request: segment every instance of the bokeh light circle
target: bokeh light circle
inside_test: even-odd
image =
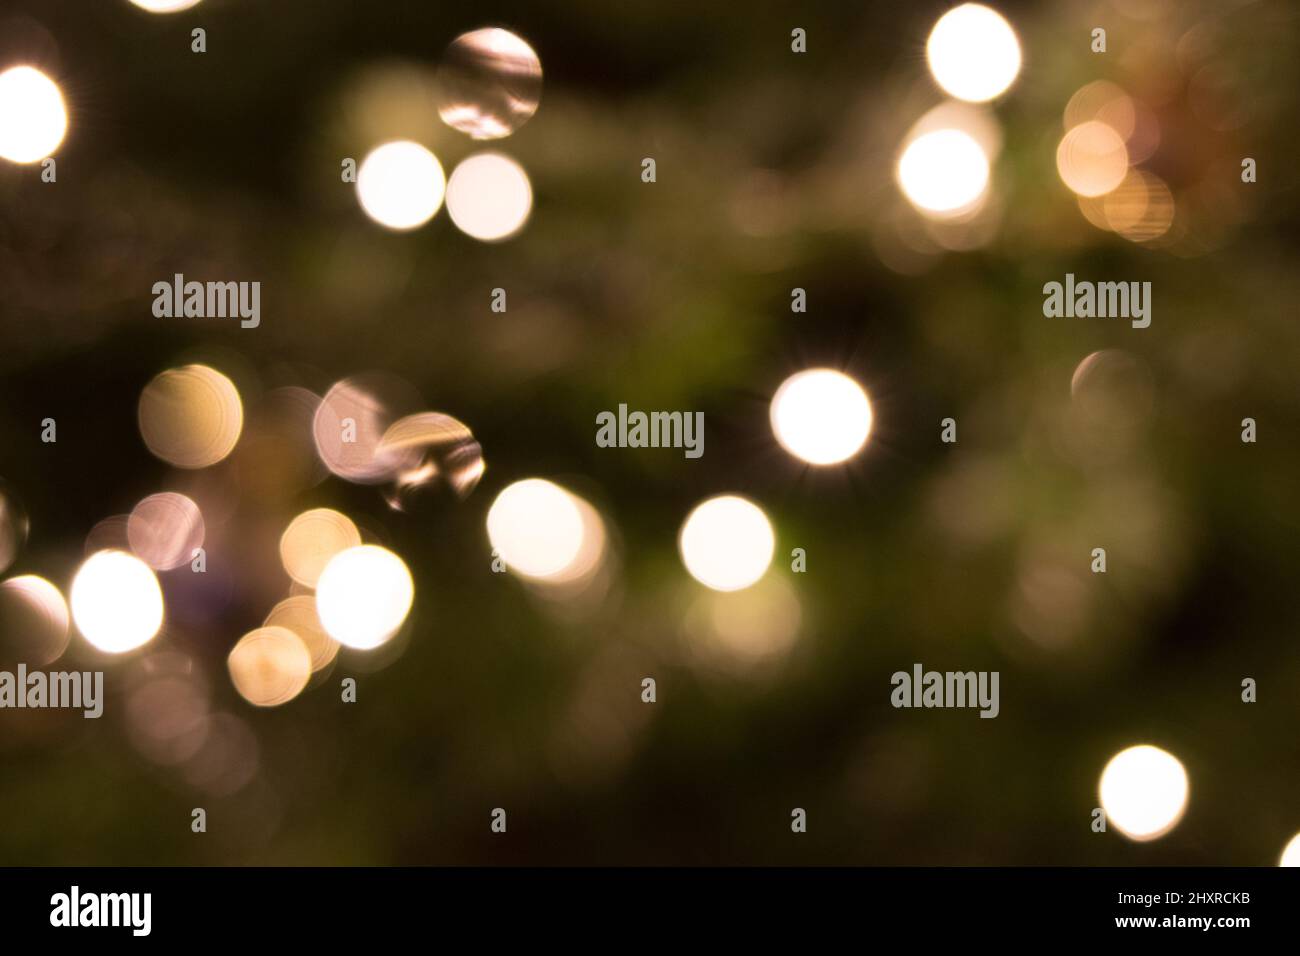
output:
[[[241,696],[250,703],[262,707],[278,706],[295,698],[306,687],[312,672],[311,656],[303,641],[290,629],[278,626],[265,626],[245,634],[228,655],[227,663],[232,682]]]
[[[1149,841],[1159,838],[1174,828],[1185,811],[1189,790],[1187,774],[1181,762],[1171,754],[1157,747],[1145,744],[1130,747],[1118,753],[1108,762],[1100,778],[1099,795],[1108,822],[1126,836],[1137,841]]]
[[[227,457],[237,444],[243,428],[243,409],[238,390],[228,377],[205,365],[192,364],[162,372],[147,384],[142,392],[138,408],[138,423],[144,443],[155,456],[179,468],[198,469],[213,465]]]
[[[434,154],[418,143],[407,140],[396,140],[378,146],[365,157],[357,173],[356,191],[359,203],[372,220],[392,230],[405,231],[417,228],[430,220],[442,206],[447,186],[442,165]]]
[[[545,479],[531,478],[512,483],[500,492],[490,508],[487,517],[487,530],[491,544],[508,568],[527,577],[545,579],[564,575],[579,559],[584,547],[585,529],[582,511],[574,496],[559,486]]]
[[[679,550],[685,567],[696,580],[717,591],[735,591],[751,586],[763,577],[771,562],[775,548],[775,537],[771,524],[762,509],[747,499],[733,495],[723,495],[706,500],[695,508],[686,519],[679,536]]]
[[[141,560],[124,552],[109,550],[94,553],[81,565],[71,585],[70,600],[72,616],[77,628],[91,645],[107,653],[123,653],[142,646],[155,636],[162,624],[164,612],[163,596],[154,572]]]
[[[520,232],[530,215],[533,199],[531,184],[525,170],[512,159],[499,153],[485,152],[468,157],[455,167],[447,188],[448,212],[456,226],[464,233],[482,241],[501,241]]]
[[[531,118],[538,108],[542,83],[541,62],[532,47],[519,36],[501,28],[484,28],[461,34],[447,47],[438,70],[440,118],[449,126],[480,141],[508,136]]]
[[[774,395],[770,408],[770,420],[778,442],[791,454],[811,464],[824,465],[839,463],[857,454],[867,441],[873,422],[873,412],[866,393],[855,380],[835,370],[822,368],[802,371],[785,380]]]
[[[959,99],[974,102],[987,101],[1003,93],[1014,81],[1021,67],[1021,50],[1016,34],[1006,19],[988,6],[967,2],[950,10],[935,23],[927,42],[927,60],[934,79],[946,92]]]
[[[318,578],[316,600],[319,619],[327,634],[345,646],[356,649],[372,649],[386,642],[398,631],[405,620],[413,602],[414,586],[409,570],[400,557],[385,548],[373,545],[362,545],[339,552],[329,562]]]
[[[969,134],[960,129],[936,129],[917,137],[905,147],[897,165],[897,179],[906,199],[923,212],[942,216],[961,214],[972,208],[983,196],[988,186],[990,174],[989,160],[979,143]]]
[[[37,68],[23,65],[10,68],[0,73],[0,157],[16,163],[32,163],[49,157],[60,145],[66,133],[68,122],[63,96],[57,84]]]

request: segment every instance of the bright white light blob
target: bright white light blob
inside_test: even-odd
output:
[[[372,545],[362,545],[341,551],[330,560],[318,578],[316,598],[318,616],[326,632],[341,644],[354,649],[372,649],[386,642],[402,626],[412,605],[414,589],[410,572],[400,557],[384,548]]]
[[[935,23],[927,43],[927,58],[933,78],[946,92],[959,99],[974,102],[987,101],[1003,93],[1015,79],[1021,67],[1021,49],[1014,30],[999,13],[982,4],[966,3],[949,10]]]
[[[163,596],[154,572],[141,560],[122,551],[109,550],[96,552],[81,565],[71,585],[70,602],[73,622],[91,645],[108,653],[123,653],[142,646],[155,636],[162,624],[164,611]]]
[[[990,173],[988,158],[978,142],[966,132],[954,129],[940,129],[917,137],[908,144],[899,160],[897,171],[898,182],[906,198],[921,211],[942,216],[954,216],[969,211],[982,197],[988,185]]]
[[[584,522],[581,510],[573,495],[550,481],[534,478],[513,483],[500,492],[490,508],[487,517],[487,531],[492,547],[510,569],[526,577],[548,579],[562,575],[578,560],[584,546]]]
[[[499,241],[514,235],[523,227],[531,211],[533,198],[530,181],[524,169],[512,159],[499,153],[485,152],[470,156],[457,165],[451,176],[447,189],[448,212],[456,226],[471,237],[484,241]]]
[[[1297,833],[1285,847],[1279,862],[1279,866],[1286,867],[1300,867],[1300,833]]]
[[[402,231],[417,228],[431,219],[442,205],[446,190],[446,181],[443,169],[437,157],[424,146],[409,140],[396,140],[378,146],[365,157],[357,173],[356,192],[363,210],[376,222],[390,229]]]
[[[62,94],[56,83],[39,70],[29,66],[17,66],[0,73],[0,157],[16,163],[32,163],[46,158],[57,149],[64,137],[67,127],[67,112]]]
[[[779,387],[771,402],[770,419],[777,440],[791,454],[814,465],[829,465],[844,461],[856,454],[864,445],[872,428],[873,414],[867,395],[855,380],[835,370],[821,368],[805,370],[790,377]]]
[[[1170,753],[1150,745],[1137,745],[1119,752],[1107,764],[1101,776],[1099,787],[1100,800],[1108,821],[1128,837],[1137,841],[1150,841],[1165,835],[1179,822],[1186,808],[1189,788],[1187,774],[1181,762]]]
[[[679,548],[685,567],[696,580],[717,591],[736,591],[753,585],[765,574],[773,557],[775,542],[773,528],[763,511],[751,501],[735,495],[725,495],[708,499],[696,507],[686,519],[679,536]]]
[[[170,13],[183,11],[197,5],[201,0],[130,0],[134,5],[152,13]]]

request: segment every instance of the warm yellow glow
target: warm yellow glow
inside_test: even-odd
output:
[[[144,562],[124,552],[108,550],[95,553],[82,564],[73,581],[71,589],[71,613],[77,628],[94,648],[110,653],[122,653],[140,647],[155,636],[162,624],[164,609],[162,593],[154,573]]]
[[[698,505],[686,519],[679,536],[679,550],[686,568],[695,579],[709,587],[721,591],[734,591],[749,587],[762,578],[771,563],[775,546],[774,532],[764,512],[750,500],[734,495],[713,497]]]
[[[171,13],[185,10],[197,5],[201,0],[129,0],[136,6],[153,13]]]
[[[1101,776],[1099,787],[1100,800],[1108,822],[1126,836],[1137,841],[1150,841],[1162,836],[1174,828],[1184,813],[1188,797],[1188,779],[1182,763],[1168,752],[1150,745],[1138,745],[1126,749],[1115,755],[1106,766]]]
[[[57,587],[45,579],[35,575],[21,575],[0,583],[0,645],[6,659],[15,659],[38,666],[50,663],[62,655],[69,642],[69,611],[62,594]]]
[[[517,162],[501,154],[488,152],[476,154],[465,159],[454,169],[447,188],[448,212],[456,226],[470,236],[485,241],[499,241],[516,234],[528,219],[532,206],[532,190],[527,174]]]
[[[356,526],[348,517],[333,509],[321,508],[303,512],[292,520],[280,540],[280,553],[283,566],[292,579],[308,587],[315,587],[322,571],[331,559],[340,552],[361,544],[361,536]]]
[[[987,101],[1003,93],[1015,79],[1021,67],[1021,49],[1014,30],[999,13],[981,4],[967,3],[947,11],[935,24],[927,42],[927,59],[934,79],[946,92],[959,99],[975,102]]]
[[[1129,159],[1124,139],[1106,123],[1092,120],[1071,128],[1062,139],[1057,149],[1057,166],[1059,175],[1067,187],[1080,196],[1093,197],[1107,193],[1119,186],[1128,171]]]
[[[17,66],[0,73],[0,157],[18,163],[32,163],[49,157],[63,141],[67,127],[67,114],[63,96],[57,84],[42,72],[30,66]]]
[[[446,180],[441,164],[435,155],[422,145],[408,140],[398,140],[379,145],[366,156],[357,172],[356,193],[362,208],[372,220],[390,229],[402,231],[414,229],[429,221],[441,207],[446,190]]]
[[[400,557],[384,548],[372,544],[345,549],[330,560],[318,578],[316,600],[319,618],[327,634],[345,646],[356,649],[372,649],[388,641],[402,626],[412,605],[414,589],[410,572]]]
[[[277,706],[292,700],[306,687],[312,672],[311,657],[304,643],[295,633],[284,627],[269,626],[257,629],[243,636],[229,654],[227,664],[235,688],[249,703],[264,707]]]
[[[961,215],[973,209],[983,197],[988,185],[990,173],[989,161],[982,147],[971,135],[961,130],[948,128],[925,133],[912,140],[905,148],[898,162],[897,179],[906,199],[923,212],[943,217]]]
[[[314,597],[306,595],[295,595],[280,602],[274,607],[264,622],[264,626],[287,628],[300,638],[310,654],[312,672],[317,671],[329,665],[337,656],[340,645],[324,631],[319,618]]]
[[[1290,841],[1284,849],[1279,862],[1279,866],[1286,867],[1300,867],[1300,833],[1297,833]]]
[[[139,428],[145,444],[155,456],[179,468],[196,469],[210,466],[226,458],[237,444],[243,428],[243,407],[238,391],[230,378],[203,364],[186,366],[165,371],[151,380],[142,392],[138,408]]]
[[[815,465],[827,465],[841,462],[855,455],[865,444],[872,426],[873,414],[867,395],[857,382],[842,373],[829,369],[809,369],[791,376],[778,389],[771,402],[770,418],[775,435],[782,446],[793,455]]]
[[[526,479],[509,485],[498,494],[487,514],[487,531],[492,547],[509,569],[526,577],[540,579],[566,578],[581,561],[588,531],[578,498],[557,485],[543,479]]]

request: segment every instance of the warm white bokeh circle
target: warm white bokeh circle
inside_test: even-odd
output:
[[[414,586],[409,570],[400,557],[385,548],[373,545],[362,545],[343,550],[330,559],[317,580],[316,601],[320,623],[329,636],[345,646],[356,649],[374,649],[388,640],[402,627],[413,602]]]
[[[1099,796],[1108,821],[1129,838],[1139,841],[1153,840],[1169,832],[1181,819],[1187,804],[1189,788],[1187,774],[1181,762],[1171,754],[1159,748],[1145,744],[1127,748],[1114,756],[1105,767],[1100,779]]]
[[[578,560],[584,545],[585,527],[582,512],[573,495],[550,481],[533,478],[515,482],[501,491],[490,508],[487,517],[487,531],[492,547],[510,569],[527,577],[547,579],[563,574]]]
[[[873,412],[866,393],[855,380],[835,370],[820,368],[802,371],[788,378],[775,393],[770,406],[770,420],[777,440],[791,454],[814,465],[827,465],[841,462],[855,455],[864,445],[872,428]]]
[[[1014,30],[999,13],[982,4],[966,3],[949,10],[935,23],[927,43],[927,58],[933,78],[947,93],[961,100],[983,102],[998,96],[1008,88],[1018,75],[1021,65],[1021,49]]]
[[[122,551],[106,550],[91,555],[81,566],[73,580],[70,593],[71,613],[77,628],[94,648],[110,653],[122,653],[140,647],[155,636],[162,624],[164,612],[163,596],[156,575],[143,561]]]
[[[1300,867],[1300,833],[1297,833],[1289,842],[1284,849],[1279,862],[1279,866],[1286,867]]]
[[[58,85],[41,71],[29,66],[15,66],[0,73],[0,157],[16,163],[32,163],[49,157],[59,146],[65,135],[68,121],[65,103]]]
[[[140,8],[153,13],[170,13],[183,11],[197,5],[201,0],[130,0],[131,3]]]
[[[422,145],[409,140],[396,140],[378,146],[365,157],[357,173],[356,192],[362,208],[371,219],[388,228],[401,231],[414,229],[429,221],[442,205],[446,190],[446,180],[441,164],[435,155]]]
[[[717,591],[736,591],[750,586],[760,580],[770,565],[775,550],[775,536],[767,516],[756,504],[739,496],[725,495],[708,499],[696,507],[686,519],[679,536],[679,550],[685,567],[696,580]]]
[[[988,157],[976,139],[962,130],[947,128],[926,133],[911,141],[904,150],[898,162],[897,179],[906,199],[923,212],[941,215],[955,215],[964,212],[979,201],[988,187],[990,172]]]
[[[517,162],[500,153],[484,152],[467,157],[453,170],[447,189],[448,214],[459,229],[474,238],[484,241],[499,241],[514,235],[523,227],[531,211],[533,199],[531,184],[525,171]]]

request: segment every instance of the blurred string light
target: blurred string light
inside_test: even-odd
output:
[[[531,118],[538,108],[542,85],[542,69],[538,56],[529,44],[515,34],[501,28],[484,28],[461,34],[446,49],[437,74],[439,89],[439,117],[449,126],[478,140],[496,139],[510,135]]]
[[[35,575],[21,575],[0,583],[0,635],[3,639],[5,656],[41,666],[52,662],[60,657],[68,646],[70,635],[68,607],[60,590],[48,580]]]
[[[140,501],[133,510],[127,521],[127,537],[132,552],[154,570],[170,570],[189,562],[195,549],[202,548],[205,536],[205,526],[202,514],[197,504],[185,495],[173,492],[165,492],[148,496]]]
[[[376,147],[364,159],[357,173],[356,191],[359,203],[370,218],[381,225],[396,231],[412,230],[428,222],[442,206],[446,189],[446,180],[442,165],[434,154],[421,144],[408,140],[395,140]]]
[[[688,516],[679,534],[679,550],[686,569],[699,582],[717,591],[735,591],[749,587],[761,579],[770,565],[775,549],[775,536],[767,516],[756,504],[740,496],[723,494],[700,503]]]
[[[904,196],[922,213],[942,218],[962,216],[975,210],[987,191],[990,175],[989,158],[977,140],[969,133],[959,129],[945,128],[923,133],[907,142],[898,161],[896,175]]]
[[[936,22],[927,41],[927,60],[934,79],[947,93],[961,100],[979,102],[993,99],[1007,90],[1018,75],[1021,65],[1021,50],[1016,34],[1009,24],[999,13],[982,4],[968,3],[951,9]]]
[[[1113,190],[1122,183],[1129,169],[1129,157],[1124,139],[1114,128],[1098,120],[1090,120],[1068,129],[1058,146],[1056,160],[1058,172],[1065,185],[1079,196],[1088,197],[1100,196]]]
[[[294,595],[276,604],[264,622],[264,626],[285,628],[293,632],[302,642],[309,652],[312,673],[325,669],[335,660],[341,645],[328,635],[320,621],[314,597],[307,595]]]
[[[0,573],[8,568],[14,561],[26,542],[29,528],[28,518],[16,496],[9,492],[3,482],[0,482]]]
[[[162,624],[164,611],[163,596],[154,572],[138,558],[120,551],[100,551],[88,558],[78,570],[71,586],[70,599],[72,618],[78,629],[91,645],[107,653],[123,653],[142,646],[155,636]]]
[[[486,522],[490,545],[510,571],[545,585],[572,585],[589,579],[599,568],[606,552],[606,534],[603,520],[588,502],[556,484],[538,477],[514,482],[500,492],[489,509]]]
[[[145,444],[155,456],[177,467],[191,469],[208,467],[226,458],[238,442],[243,427],[243,407],[238,391],[231,379],[206,365],[193,364],[165,371],[150,381],[142,392],[138,408],[139,428]]]
[[[1297,833],[1289,842],[1284,849],[1279,861],[1279,866],[1286,867],[1300,867],[1300,833]]]
[[[1151,745],[1137,745],[1119,752],[1108,762],[1100,778],[1099,795],[1108,823],[1112,824],[1126,836],[1136,841],[1150,841],[1165,835],[1177,825],[1184,813],[1188,797],[1188,778],[1182,763],[1170,753]]]
[[[63,96],[57,84],[38,69],[26,65],[9,68],[0,74],[0,157],[16,163],[28,164],[47,158],[59,147],[66,133],[68,120]]]
[[[312,672],[311,656],[304,642],[291,630],[278,626],[263,626],[243,636],[228,655],[227,664],[235,688],[248,702],[261,707],[279,706],[298,696],[307,685]]]
[[[168,13],[179,12],[196,6],[202,0],[129,0],[133,5],[152,13]]]
[[[367,650],[379,647],[395,635],[405,621],[413,602],[414,588],[409,569],[399,556],[384,548],[373,545],[362,545],[343,550],[330,559],[317,581],[316,606],[321,624],[328,635],[341,644],[354,649]]]
[[[361,535],[355,524],[345,515],[332,509],[320,508],[301,513],[292,520],[281,537],[279,548],[283,567],[293,580],[309,588],[315,588],[321,573],[330,560],[338,553],[361,544]]]
[[[822,368],[802,371],[785,380],[774,395],[770,407],[770,420],[778,442],[791,454],[813,465],[829,465],[844,461],[858,453],[867,441],[873,422],[872,408],[865,392],[855,380],[835,370]]]
[[[468,157],[457,165],[452,174],[447,189],[448,212],[456,226],[469,236],[484,241],[500,241],[515,235],[522,229],[530,214],[533,200],[531,184],[525,171],[516,161],[500,153],[484,152]]]

